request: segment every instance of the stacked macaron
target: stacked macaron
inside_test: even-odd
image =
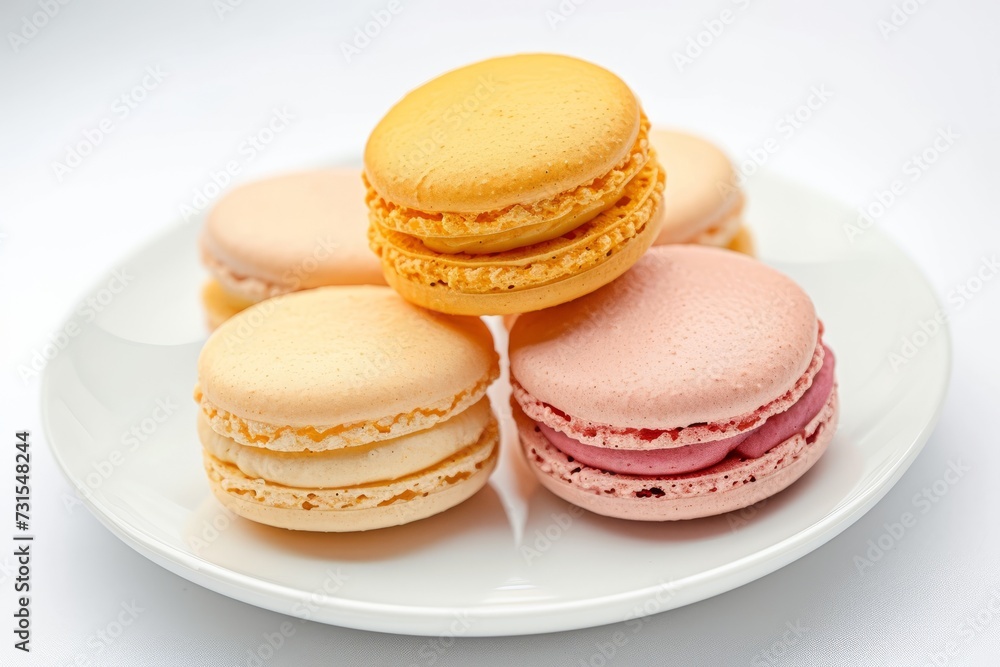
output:
[[[693,243],[727,248],[752,255],[754,251],[752,236],[743,221],[744,196],[731,161],[719,148],[705,139],[683,132],[655,129],[650,132],[650,142],[654,146],[669,177],[662,206],[658,214],[662,219],[655,245],[679,243]]]
[[[253,521],[285,528],[318,531],[356,531],[401,524],[436,514],[465,500],[485,485],[497,459],[498,429],[485,391],[498,374],[498,361],[489,332],[479,319],[441,315],[410,305],[385,286],[324,287],[275,298],[246,309],[221,325],[209,338],[200,355],[195,399],[199,406],[198,431],[204,450],[204,463],[213,492],[230,510]]]
[[[250,183],[236,188],[221,199],[208,216],[200,240],[202,261],[213,277],[203,289],[203,300],[210,328],[214,328],[236,313],[255,303],[280,294],[327,285],[385,284],[378,261],[367,247],[367,210],[364,204],[364,187],[357,169],[329,169],[295,173]]]
[[[649,124],[635,95],[620,78],[598,66],[567,56],[532,54],[491,59],[447,73],[412,91],[391,109],[372,131],[364,155],[372,248],[379,254],[387,282],[409,301],[443,312],[480,315],[525,312],[566,302],[597,289],[625,272],[658,236],[658,209],[665,177],[648,140]]]
[[[725,248],[753,255],[753,242],[743,222],[744,197],[729,159],[710,142],[682,133],[652,130],[635,95],[621,79],[598,66],[567,56],[532,54],[489,59],[445,74],[408,93],[376,124],[364,152],[364,171],[341,169],[292,174],[236,188],[210,212],[201,240],[202,260],[213,276],[203,294],[213,332],[199,358],[196,397],[204,464],[214,495],[234,512],[253,521],[289,529],[350,532],[402,524],[445,511],[482,489],[496,463],[500,434],[485,391],[500,372],[490,333],[476,315],[520,315],[511,331],[509,351],[514,417],[528,464],[545,487],[574,504],[608,516],[645,520],[689,519],[739,509],[788,487],[818,461],[833,437],[838,409],[834,361],[810,298],[783,274]]]
[[[823,454],[832,437],[838,417],[833,355],[822,340],[822,330],[809,297],[786,276],[741,254],[699,246],[679,245],[653,248],[623,277],[584,298],[544,311],[520,315],[510,334],[510,358],[515,418],[528,462],[544,486],[570,502],[607,516],[646,520],[689,519],[739,509],[780,491],[802,476]]]

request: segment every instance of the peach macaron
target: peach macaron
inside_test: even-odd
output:
[[[379,263],[368,248],[367,235],[368,218],[364,198],[365,191],[359,169],[336,168],[292,173],[244,184],[227,193],[208,214],[200,239],[201,260],[212,276],[203,289],[202,298],[210,328],[214,328],[233,315],[255,303],[280,294],[329,285],[385,284]]]
[[[662,219],[655,245],[679,243],[693,243],[727,248],[751,255],[755,254],[753,238],[743,219],[745,195],[737,180],[737,175],[730,159],[721,149],[707,139],[684,132],[654,128],[650,133],[650,141],[656,150],[668,175],[663,204],[658,213]]]
[[[653,247],[626,275],[588,296],[554,308],[519,316],[510,333],[510,365],[515,419],[529,466],[547,489],[578,506],[606,516],[652,521],[696,518],[737,510],[781,491],[804,475],[826,451],[836,428],[838,408],[833,355],[822,339],[823,330],[810,297],[786,275],[737,252],[694,245]]]

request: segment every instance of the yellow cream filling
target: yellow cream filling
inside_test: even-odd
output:
[[[227,317],[235,314],[257,303],[244,297],[227,290],[221,283],[213,279],[206,283],[202,292],[203,299],[206,304],[219,312],[228,313]]]
[[[571,211],[559,217],[533,225],[508,230],[487,235],[463,237],[421,237],[423,244],[432,250],[445,254],[465,253],[470,254],[485,254],[501,252],[539,243],[560,237],[587,222],[613,206],[621,195],[621,191],[609,193],[584,209]]]

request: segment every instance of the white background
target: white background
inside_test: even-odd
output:
[[[1000,141],[1000,4],[985,1],[895,2],[913,14],[886,35],[895,0],[825,3],[782,0],[641,3],[622,0],[588,0],[553,25],[559,2],[400,1],[401,10],[361,52],[346,58],[341,48],[385,4],[244,1],[229,12],[210,0],[152,3],[73,0],[16,50],[9,40],[39,8],[37,2],[5,0],[0,15],[0,285],[2,372],[0,379],[0,442],[11,441],[14,430],[31,429],[34,443],[33,523],[38,539],[33,567],[34,651],[28,660],[11,648],[12,581],[7,570],[0,577],[0,664],[65,665],[80,657],[96,664],[245,665],[248,651],[285,619],[210,592],[162,570],[118,541],[79,505],[66,507],[68,489],[45,446],[38,410],[39,380],[17,373],[118,258],[173,223],[213,171],[239,156],[239,145],[282,107],[296,120],[240,171],[239,180],[359,153],[374,122],[401,94],[436,74],[467,62],[502,53],[544,50],[580,55],[616,71],[638,92],[653,123],[682,126],[713,137],[740,161],[775,136],[779,144],[766,166],[857,206],[867,205],[899,178],[906,189],[877,221],[924,269],[948,310],[948,295],[1000,251],[996,198]],[[869,514],[826,546],[770,576],[714,599],[654,617],[607,664],[925,664],[953,642],[947,664],[994,665],[1000,661],[1000,613],[971,633],[963,619],[1000,605],[1000,511],[994,471],[1000,463],[998,439],[1000,284],[998,276],[952,315],[954,364],[951,388],[939,427],[910,471]],[[520,638],[460,639],[445,650],[420,653],[427,640],[295,622],[296,632],[266,665],[333,664],[586,664],[612,638],[614,627]],[[855,560],[905,512],[914,510],[913,496],[943,476],[951,460],[972,467],[876,564],[860,573]],[[60,179],[52,166],[106,117],[114,128],[79,166]],[[143,610],[133,625],[99,653],[87,640],[134,600]],[[904,171],[911,156],[929,147],[944,127],[959,137],[916,181]],[[821,85],[833,95],[789,136],[777,126]],[[148,66],[167,74],[125,118],[114,101],[141,84]],[[725,10],[730,20],[686,66],[674,58]],[[809,629],[777,658],[765,651],[781,640],[789,622]],[[0,498],[12,493],[12,456],[1,455]]]

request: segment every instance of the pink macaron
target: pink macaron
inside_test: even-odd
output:
[[[824,454],[836,428],[838,408],[833,355],[822,339],[822,327],[809,296],[786,275],[735,251],[685,245],[656,247],[648,252],[628,273],[596,292],[553,308],[521,315],[510,332],[510,357],[514,412],[526,458],[543,485],[558,496],[595,513],[622,518],[653,521],[697,518],[738,510],[783,490],[803,475]]]

